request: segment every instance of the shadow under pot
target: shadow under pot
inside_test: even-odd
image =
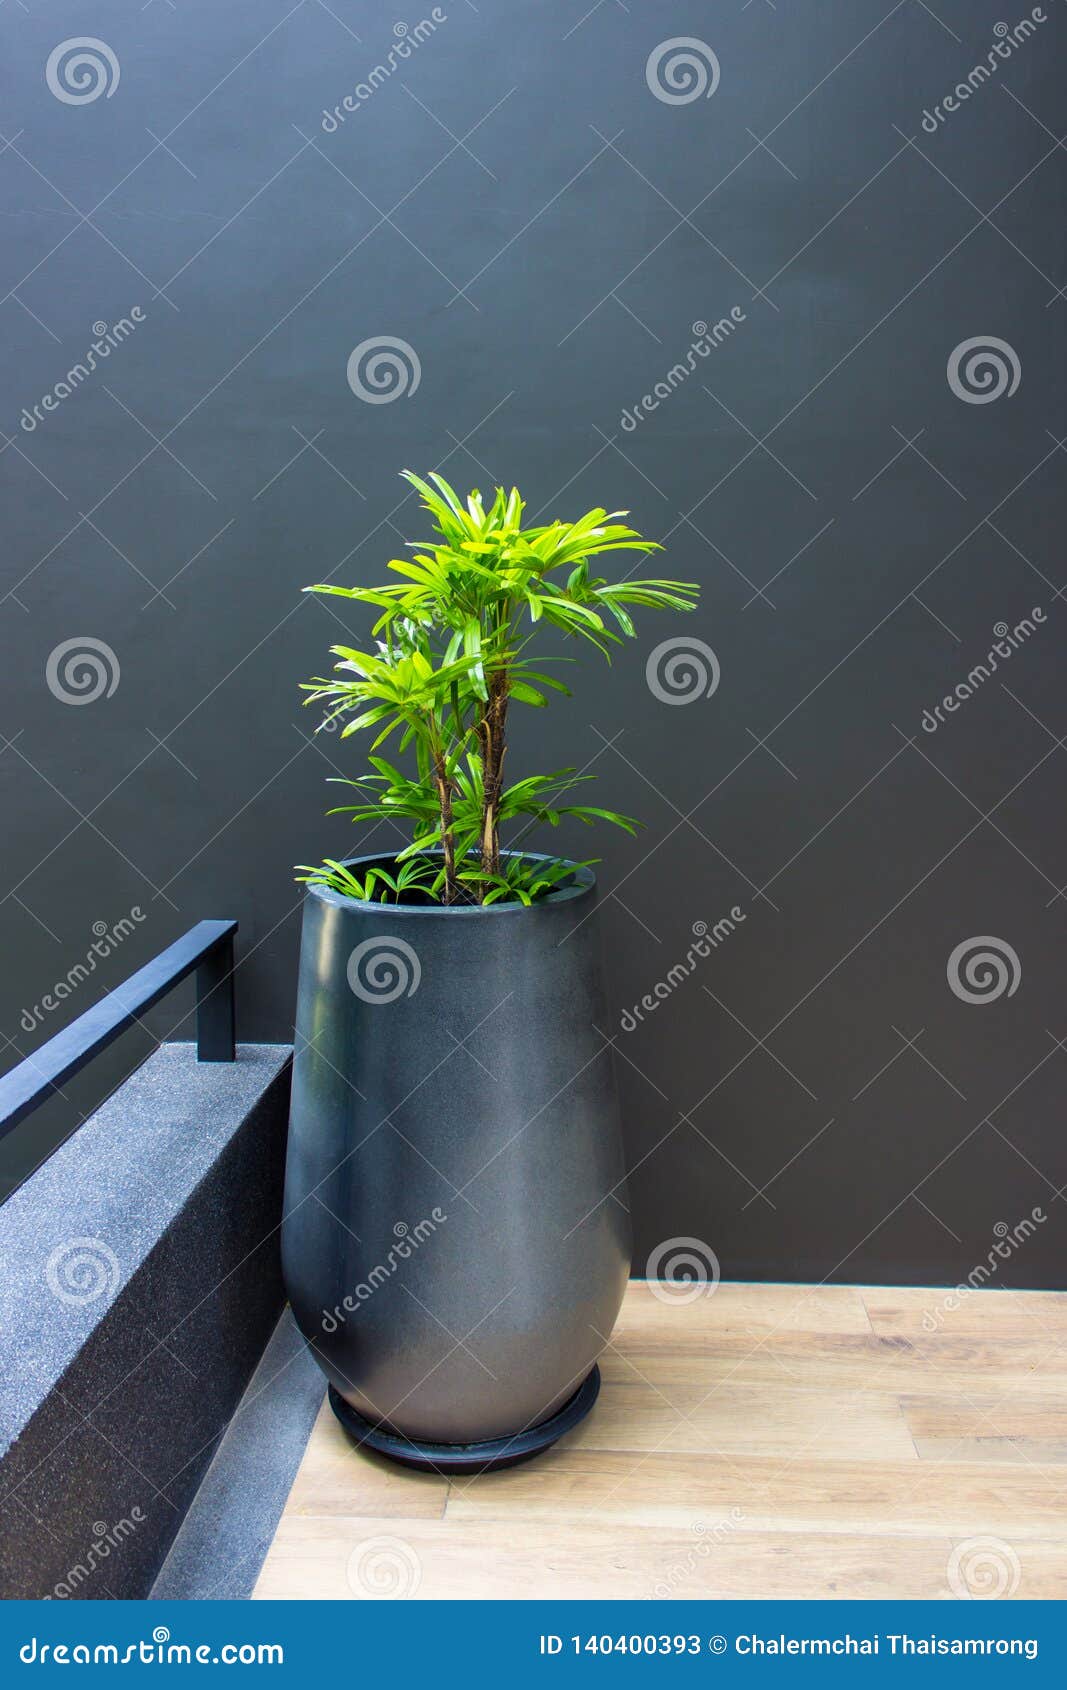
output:
[[[599,1387],[597,1360],[616,1320],[629,1273],[631,1241],[612,1052],[605,1040],[596,880],[590,869],[575,866],[569,879],[533,906],[381,905],[310,887],[304,906],[282,1241],[283,1272],[295,1317],[329,1383],[332,1408],[358,1441],[398,1460],[448,1471],[506,1465],[546,1449],[590,1411]],[[390,857],[353,858],[358,869]]]

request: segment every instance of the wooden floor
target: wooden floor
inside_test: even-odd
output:
[[[690,1303],[665,1303],[645,1284],[633,1283],[602,1364],[603,1390],[591,1418],[553,1450],[526,1465],[472,1479],[413,1473],[355,1449],[324,1404],[254,1595],[261,1598],[478,1597],[740,1598],[1067,1597],[1067,1293],[983,1291],[944,1310],[945,1291],[724,1285]]]

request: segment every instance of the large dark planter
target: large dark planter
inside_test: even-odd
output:
[[[572,881],[535,906],[451,907],[362,903],[327,890],[309,889],[304,911],[282,1249],[283,1270],[295,1317],[331,1384],[334,1408],[357,1437],[401,1459],[470,1467],[517,1459],[551,1443],[590,1408],[597,1388],[596,1362],[616,1319],[629,1271],[630,1235],[611,1051],[604,1039],[595,876],[576,867]]]

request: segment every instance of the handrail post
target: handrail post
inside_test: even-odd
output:
[[[233,932],[224,937],[204,958],[197,968],[197,1056],[200,1062],[233,1062],[235,1058],[235,1013],[233,976],[234,960]]]

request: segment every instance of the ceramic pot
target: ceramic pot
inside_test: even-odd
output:
[[[304,908],[282,1243],[283,1270],[294,1315],[331,1385],[334,1408],[356,1436],[400,1458],[445,1467],[504,1463],[548,1445],[588,1410],[597,1392],[596,1362],[616,1319],[629,1272],[631,1243],[612,1054],[605,1040],[595,875],[576,866],[569,882],[532,906],[381,905],[310,887]],[[383,856],[353,859],[364,869]]]

